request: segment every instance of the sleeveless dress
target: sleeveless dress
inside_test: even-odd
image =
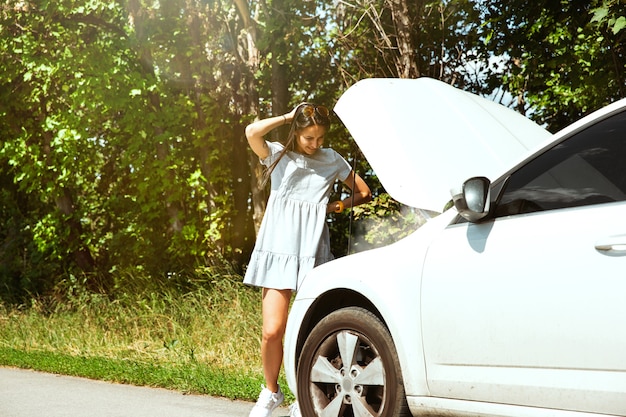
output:
[[[329,231],[326,222],[326,210],[333,184],[337,180],[345,180],[351,172],[351,168],[347,161],[333,149],[322,148],[310,156],[288,151],[275,167],[271,175],[271,191],[252,255],[244,277],[244,284],[267,288],[297,290],[305,275],[314,267],[333,259],[330,249]],[[284,147],[279,142],[267,142],[271,154],[260,163],[269,167],[276,159]]]

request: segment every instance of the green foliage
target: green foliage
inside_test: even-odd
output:
[[[6,1],[0,9],[0,297],[15,302],[52,291],[69,276],[81,277],[91,292],[110,291],[123,280],[133,281],[131,270],[151,277],[192,276],[198,267],[232,264],[241,272],[254,243],[254,222],[262,213],[262,196],[253,194],[257,163],[250,155],[243,133],[246,123],[307,100],[332,106],[347,86],[364,77],[399,77],[403,64],[402,47],[409,47],[419,74],[441,79],[474,92],[489,93],[503,86],[517,99],[518,109],[554,130],[583,114],[625,95],[624,65],[625,3],[618,0],[531,2],[524,0],[486,2],[470,1],[383,2],[348,3],[275,0],[266,2],[146,1]],[[346,254],[349,238],[358,249],[387,242],[385,236],[401,237],[412,221],[412,213],[394,212],[383,197],[385,191],[339,121],[328,134],[328,144],[345,156],[378,196],[367,215],[359,214],[352,227],[348,215],[330,216],[334,254]],[[394,16],[400,3],[406,5],[408,26],[399,26]],[[391,214],[374,224],[364,218],[378,216],[377,209]],[[369,236],[367,241],[349,237],[350,233]],[[493,64],[492,56],[504,57],[503,65]],[[338,185],[333,196],[346,195]]]
[[[480,41],[480,21],[474,0],[454,1],[390,2],[386,1],[342,2],[337,5],[333,26],[333,51],[336,64],[346,86],[365,77],[402,77],[401,32],[406,32],[406,40],[414,57],[418,76],[426,76],[442,80],[475,92],[485,92],[485,79],[488,69],[490,56],[477,48]],[[401,4],[406,6],[408,27],[400,26],[394,17],[394,9]]]
[[[619,1],[590,1],[529,2],[525,0],[491,2],[484,6],[485,31],[489,49],[495,54],[506,58],[503,80],[509,91],[516,97],[518,110],[524,114],[532,108],[532,118],[552,131],[557,130],[586,114],[626,95],[625,55],[626,31],[622,30],[626,8],[626,3]]]
[[[341,249],[333,254],[338,257],[351,253],[359,252],[387,245],[397,241],[409,235],[426,222],[428,218],[436,215],[436,213],[431,213],[405,206],[395,200],[388,193],[381,193],[373,198],[371,202],[353,208],[352,211],[337,215],[343,217],[343,221],[350,222],[352,217],[352,222],[347,228],[331,229],[332,237],[340,240],[335,243],[335,248]],[[346,230],[345,234],[341,234],[339,230]],[[342,222],[336,220],[338,224]]]
[[[137,268],[157,275],[221,262],[232,253],[232,180],[232,145],[234,132],[228,126],[235,117],[218,104],[229,100],[227,93],[212,90],[202,82],[214,76],[206,69],[213,57],[204,55],[205,43],[194,42],[187,22],[178,18],[177,9],[161,8],[152,19],[140,20],[146,11],[127,9],[124,3],[93,1],[84,4],[66,1],[38,3],[8,2],[0,11],[0,87],[2,140],[0,146],[0,177],[8,186],[2,196],[3,218],[2,238],[5,243],[0,251],[0,295],[9,296],[47,291],[68,272],[87,277],[92,289],[107,289],[115,279],[115,269]]]
[[[614,34],[616,34],[622,30],[626,29],[626,16],[622,13],[625,13],[624,9],[619,10],[620,0],[604,0],[600,6],[591,10],[593,13],[592,23],[597,23],[601,26],[605,25]]]

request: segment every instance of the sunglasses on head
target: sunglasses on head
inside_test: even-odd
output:
[[[319,115],[323,117],[328,117],[329,115],[329,111],[326,107],[322,106],[319,106],[311,104],[307,104],[303,106],[302,107],[301,111],[303,115],[307,117],[312,117],[316,111],[318,115]]]

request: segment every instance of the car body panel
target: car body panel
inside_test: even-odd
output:
[[[522,406],[507,404],[501,404],[490,402],[468,401],[447,398],[427,397],[409,397],[407,398],[411,411],[415,417],[431,417],[435,416],[458,417],[598,417],[599,414],[534,407]]]
[[[360,81],[351,87],[341,96],[334,109],[352,135],[389,194],[402,203],[413,207],[440,212],[450,197],[449,190],[471,176],[483,175],[493,180],[514,163],[551,138],[550,133],[519,113],[491,101],[455,88],[438,80],[423,77],[418,79],[368,79]]]
[[[324,294],[338,288],[351,288],[379,307],[382,319],[388,327],[397,349],[398,356],[403,368],[406,392],[412,395],[426,395],[425,368],[420,362],[422,357],[422,342],[419,317],[420,313],[419,292],[422,260],[426,253],[426,247],[421,247],[421,242],[427,242],[442,231],[442,227],[449,223],[456,215],[453,209],[431,220],[419,229],[420,233],[411,235],[404,239],[385,247],[340,258],[316,268],[308,274],[295,297],[288,320],[285,344],[285,367],[288,383],[292,392],[296,392],[297,338],[306,330],[301,327],[304,318],[315,300]],[[387,261],[392,255],[395,259],[398,253],[407,253],[391,265]],[[414,331],[406,332],[406,326],[410,326]],[[385,300],[395,300],[390,304]]]
[[[431,242],[424,268],[422,294],[423,337],[430,392],[432,396],[611,414],[626,415],[626,327],[626,256],[616,257],[596,249],[596,245],[620,233],[626,246],[626,203],[620,202],[501,218],[484,224],[465,223],[449,227]],[[524,254],[514,266],[508,262],[512,253]],[[454,265],[449,262],[451,252],[455,260]]]
[[[473,223],[460,221],[455,207],[435,217],[411,235],[391,245],[338,259],[318,267],[308,274],[297,293],[289,317],[285,342],[285,371],[290,389],[296,393],[297,353],[315,323],[310,321],[324,298],[338,290],[358,294],[387,325],[398,354],[408,404],[412,415],[564,417],[626,416],[626,273],[626,204],[620,196],[615,202],[515,215]],[[450,199],[449,190],[457,188],[466,178],[453,175],[434,180],[440,188],[432,199],[422,197],[431,190],[411,174],[403,176],[398,173],[419,171],[431,154],[418,143],[429,139],[408,137],[409,131],[384,129],[393,122],[370,112],[366,94],[360,104],[351,97],[350,118],[356,115],[373,121],[362,149],[391,196],[425,209]],[[626,98],[592,114],[546,140],[538,140],[533,152],[526,151],[527,143],[505,157],[506,163],[485,163],[486,172],[473,162],[460,169],[469,175],[494,176],[493,187],[502,185],[510,174],[556,144],[608,116],[626,110]],[[394,123],[413,124],[410,112],[395,114]],[[376,141],[384,132],[405,132],[388,142]],[[377,102],[386,94],[378,82],[371,93]],[[455,164],[430,164],[431,169],[446,167],[454,171]],[[485,149],[469,154],[474,159],[488,153]],[[435,101],[439,111],[448,110],[447,103]],[[402,152],[402,137],[413,152]],[[453,146],[450,158],[454,163],[459,148]],[[402,109],[395,106],[382,113],[389,115]],[[588,170],[577,174],[593,181]],[[338,106],[340,118],[346,116],[342,106]],[[356,118],[346,124],[351,128]],[[392,100],[393,94],[381,101]],[[414,97],[415,93],[400,96]]]

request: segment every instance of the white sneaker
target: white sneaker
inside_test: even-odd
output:
[[[301,414],[299,408],[298,403],[296,400],[290,407],[290,412],[289,417],[301,417]]]
[[[249,417],[270,417],[273,410],[277,408],[284,400],[284,396],[279,387],[278,392],[274,393],[268,389],[262,386],[262,390],[256,403],[249,415]]]

